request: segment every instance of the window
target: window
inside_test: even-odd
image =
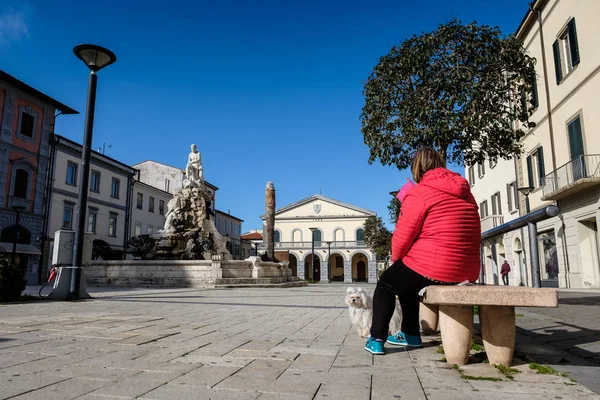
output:
[[[280,243],[281,241],[280,232],[276,230],[274,233],[274,243]]]
[[[108,236],[112,237],[116,237],[117,227],[117,215],[111,213],[109,217],[109,229]]]
[[[488,217],[488,204],[487,200],[485,200],[481,203],[480,204],[480,211],[481,219]]]
[[[77,165],[73,163],[69,162],[67,163],[66,184],[76,186],[77,172]]]
[[[95,210],[89,210],[87,232],[96,233],[96,229],[97,213]]]
[[[318,229],[313,232],[313,238],[315,242],[315,246],[319,246],[321,245],[322,235],[321,231]]]
[[[517,193],[516,182],[512,182],[512,183],[507,184],[507,193],[508,211],[511,212],[517,209]]]
[[[149,206],[148,211],[154,213],[154,204],[155,200],[154,197],[149,196]]]
[[[229,233],[232,234],[233,234],[233,225],[231,221],[229,224]]]
[[[361,228],[356,231],[356,239],[359,244],[364,244],[364,230]]]
[[[569,21],[565,30],[559,35],[557,40],[553,43],[553,47],[555,70],[557,84],[560,84],[563,79],[572,71],[575,66],[579,64],[580,60],[575,20],[574,18]]]
[[[15,181],[14,185],[13,196],[19,198],[26,199],[27,197],[29,174],[28,172],[22,169],[17,169],[15,176]]]
[[[119,198],[120,186],[120,180],[116,178],[112,178],[111,189],[111,197],[117,199]]]
[[[478,176],[480,179],[484,177],[485,173],[485,164],[483,163],[479,163],[477,164],[478,170]]]
[[[91,173],[90,190],[92,192],[99,193],[100,191],[100,172],[96,171],[92,171]]]
[[[170,181],[169,179],[165,179],[165,190],[166,192],[170,192]]]
[[[147,234],[149,235],[153,234],[153,227],[152,225],[148,225],[147,230]]]
[[[135,226],[135,236],[140,236],[142,231],[142,224],[140,223],[136,223]]]
[[[526,160],[527,164],[528,174],[528,183],[530,187],[536,188],[544,186],[545,169],[544,165],[543,148],[540,146],[529,155]]]
[[[143,194],[138,192],[137,195],[137,209],[143,209]]]
[[[35,118],[33,115],[26,112],[21,112],[20,134],[27,137],[32,138],[34,137],[34,124]]]
[[[501,197],[500,192],[498,192],[491,196],[492,208],[492,215],[496,216],[501,215],[502,215],[501,202]]]
[[[470,166],[468,169],[468,180],[471,186],[474,186],[475,182],[474,166]]]
[[[72,230],[73,210],[73,206],[71,205],[65,205],[64,208],[63,218],[62,229],[67,230]]]
[[[160,215],[164,215],[164,210],[165,204],[164,200],[159,200],[159,213]]]

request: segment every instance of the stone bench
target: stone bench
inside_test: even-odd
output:
[[[421,324],[425,333],[436,330],[439,310],[439,324],[445,356],[449,364],[467,365],[472,341],[473,323],[474,315],[473,306],[477,305],[478,309],[482,339],[490,363],[510,366],[514,352],[516,326],[515,321],[515,307],[558,307],[558,295],[556,289],[497,286],[471,285],[473,286],[429,286],[424,295],[420,311]]]

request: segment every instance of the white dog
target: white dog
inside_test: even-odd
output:
[[[349,315],[353,325],[357,325],[357,332],[360,337],[364,338],[370,334],[370,330],[372,323],[372,296],[368,294],[360,287],[356,288],[350,287],[347,289],[345,301],[349,308]],[[401,310],[397,301],[395,310],[389,325],[389,330],[388,334],[396,334],[401,328]]]

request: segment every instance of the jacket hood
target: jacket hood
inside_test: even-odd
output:
[[[460,175],[445,168],[436,168],[425,173],[422,179],[419,183],[421,185],[427,186],[459,198],[467,198],[471,196],[470,185],[467,180]]]

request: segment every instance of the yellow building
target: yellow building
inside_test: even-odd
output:
[[[275,251],[288,251],[292,271],[294,276],[315,281],[328,281],[328,259],[329,261],[329,280],[345,282],[364,282],[375,283],[377,279],[377,269],[375,255],[364,243],[364,223],[369,216],[377,216],[375,212],[361,208],[320,195],[315,195],[275,210]],[[314,243],[314,264],[312,261]],[[265,250],[264,244],[259,249]],[[264,214],[261,219],[265,220]]]

